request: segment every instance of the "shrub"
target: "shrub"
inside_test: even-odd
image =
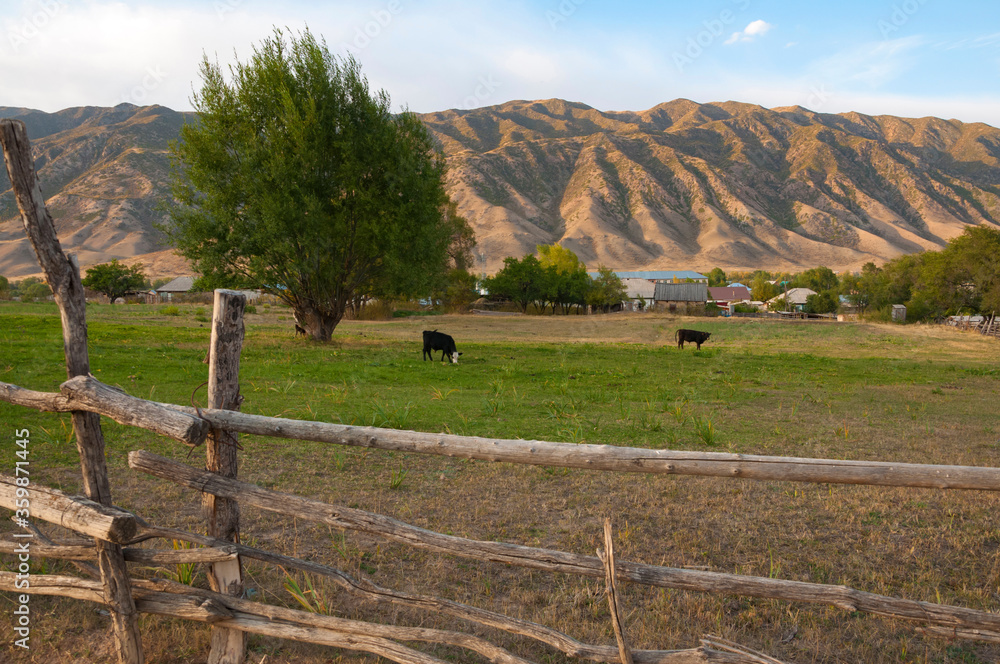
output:
[[[46,283],[42,282],[31,283],[26,289],[22,287],[21,294],[22,301],[29,301],[33,302],[45,299],[51,295],[51,289]]]
[[[178,307],[173,305],[169,305],[161,308],[157,311],[162,315],[173,316],[180,316],[180,311]]]

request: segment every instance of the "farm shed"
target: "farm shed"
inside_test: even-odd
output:
[[[708,295],[708,286],[703,283],[656,283],[655,287],[654,296],[656,310],[674,312],[684,314],[704,313]]]
[[[897,304],[891,306],[891,317],[894,322],[899,322],[901,323],[906,321],[906,309],[905,305]]]
[[[192,291],[194,280],[193,276],[178,277],[158,288],[154,291],[165,301],[170,301],[174,295],[186,293]]]
[[[637,310],[642,300],[647,308],[653,302],[655,291],[655,283],[644,279],[626,278],[622,282],[626,290],[627,298],[626,305],[631,307],[633,310]]]

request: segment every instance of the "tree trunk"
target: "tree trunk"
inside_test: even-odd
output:
[[[345,306],[338,307],[338,312],[331,314],[320,312],[310,306],[296,305],[293,310],[296,323],[305,330],[313,340],[326,342],[330,340],[333,332],[343,318],[345,311]]]

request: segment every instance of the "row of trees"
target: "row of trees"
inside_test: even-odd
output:
[[[51,295],[51,290],[47,284],[41,279],[36,277],[28,277],[22,280],[15,282],[11,282],[5,276],[0,276],[0,300],[9,300],[14,298],[18,298],[22,301],[36,301],[44,299]]]
[[[571,250],[557,245],[538,245],[537,250],[539,257],[529,254],[520,259],[513,257],[506,258],[502,269],[493,276],[484,279],[482,285],[493,298],[514,302],[525,312],[532,303],[543,314],[547,308],[567,314],[586,305],[605,311],[626,299],[626,291],[620,279],[610,269],[602,267],[594,280],[589,277],[585,266]]]
[[[153,289],[171,280],[164,277],[151,282],[144,273],[142,262],[128,267],[114,259],[109,263],[96,265],[87,269],[86,274],[81,281],[86,288],[106,295],[112,303],[129,293]],[[28,277],[18,282],[10,282],[5,276],[0,276],[0,300],[7,300],[17,298],[23,301],[36,301],[48,298],[52,293],[51,289],[45,281],[37,277]]]
[[[941,250],[901,256],[879,267],[869,261],[859,273],[845,272],[839,275],[829,268],[820,266],[795,274],[762,271],[726,273],[717,267],[708,274],[710,287],[738,281],[747,285],[754,300],[767,301],[780,295],[787,288],[809,288],[817,293],[809,297],[805,310],[812,313],[830,313],[838,311],[841,295],[862,315],[874,313],[888,319],[891,304],[906,305],[908,320],[928,320],[956,314],[989,314],[1000,310],[1000,230],[985,226],[970,226]]]

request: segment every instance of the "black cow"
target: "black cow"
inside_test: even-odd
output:
[[[425,362],[429,356],[433,360],[432,351],[442,350],[442,356],[441,360],[444,361],[446,354],[452,363],[458,363],[458,357],[463,353],[457,352],[455,341],[450,335],[440,333],[436,331],[423,331],[423,358]]]
[[[675,339],[678,344],[678,348],[683,349],[684,341],[696,343],[699,350],[702,343],[705,343],[709,338],[711,333],[693,330],[683,329],[679,329],[675,334]]]

